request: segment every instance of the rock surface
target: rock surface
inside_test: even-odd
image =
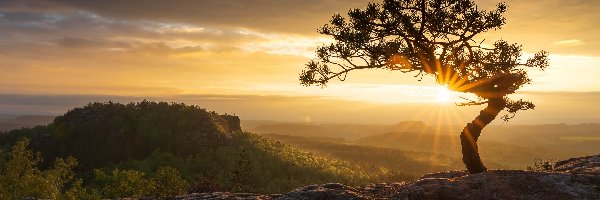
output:
[[[568,159],[569,160],[560,161],[555,164],[554,171],[561,172],[580,174],[600,175],[600,154],[595,156],[589,156],[585,157]]]
[[[368,199],[600,199],[600,155],[592,156],[571,159],[557,162],[554,170],[545,172],[514,170],[491,170],[483,173],[471,175],[463,171],[439,172],[425,175],[413,182],[371,184],[358,187],[352,187],[336,183],[306,186],[284,194],[266,195],[239,193],[207,193],[186,195],[177,197],[177,199],[277,199],[285,200],[292,199],[353,199],[357,200]]]

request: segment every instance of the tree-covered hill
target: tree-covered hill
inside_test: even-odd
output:
[[[153,152],[158,150],[180,156],[188,156],[194,154],[203,146],[216,146],[226,144],[227,134],[233,131],[239,131],[239,127],[229,127],[228,119],[237,118],[233,116],[225,116],[196,107],[174,103],[141,101],[143,102],[124,104],[110,102],[106,103],[91,103],[83,107],[72,109],[63,115],[56,117],[52,123],[46,126],[40,126],[30,129],[26,128],[9,132],[1,137],[0,141],[3,145],[12,144],[21,136],[26,135],[32,139],[31,148],[42,153],[44,160],[52,161],[57,157],[73,156],[78,159],[81,168],[85,170],[101,167],[110,161],[116,163],[130,159],[142,159],[147,157]]]
[[[331,182],[340,182],[348,184],[359,184],[387,179],[398,173],[382,168],[371,169],[349,162],[324,157],[297,149],[273,140],[240,130],[239,118],[207,111],[196,106],[174,103],[141,101],[137,103],[122,104],[113,102],[89,104],[72,110],[58,117],[49,125],[10,131],[0,134],[0,173],[3,184],[14,185],[5,190],[0,190],[0,197],[22,198],[28,196],[40,198],[63,198],[56,194],[64,194],[103,198],[155,196],[189,192],[231,191],[242,192],[279,193],[304,185]],[[54,192],[41,192],[34,188],[51,188]],[[162,182],[170,182],[170,184],[157,184]]]

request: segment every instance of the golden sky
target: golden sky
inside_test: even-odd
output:
[[[478,108],[455,108],[439,99],[447,94],[429,78],[419,82],[410,75],[381,70],[351,72],[346,82],[333,82],[326,88],[299,86],[298,75],[306,62],[313,58],[315,48],[332,40],[316,34],[316,29],[326,23],[335,12],[344,13],[351,8],[363,8],[368,1],[310,0],[231,0],[225,1],[203,0],[125,0],[115,1],[77,0],[1,0],[0,5],[0,98],[0,113],[61,113],[71,106],[78,106],[87,101],[152,99],[196,103],[219,112],[235,112],[252,119],[316,120],[321,121],[350,122],[365,121],[359,117],[350,117],[354,111],[374,116],[387,111],[385,122],[410,119],[427,120],[418,117],[419,107],[443,106],[476,114]],[[533,72],[533,84],[522,89],[521,95],[538,103],[537,110],[520,113],[516,120],[523,123],[564,122],[600,122],[599,109],[591,106],[600,99],[600,24],[600,5],[597,1],[579,0],[536,0],[526,1],[510,0],[506,26],[500,30],[486,33],[478,38],[491,42],[499,38],[522,44],[526,54],[545,49],[550,52],[550,66],[546,72]],[[564,114],[576,99],[590,108],[581,110],[580,114]],[[482,0],[475,2],[482,8],[490,8],[500,1]],[[57,102],[49,103],[42,100],[50,97]],[[395,117],[391,110],[404,113]],[[370,122],[383,121],[370,116]],[[356,111],[359,106],[365,110]]]

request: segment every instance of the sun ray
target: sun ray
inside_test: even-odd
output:
[[[444,151],[440,149],[440,130],[438,129],[434,129],[434,137],[432,143],[433,143],[432,148],[432,152],[433,152],[432,156],[434,156],[439,153],[437,152]],[[444,111],[443,106],[438,106],[437,113],[436,111],[437,117],[436,123],[439,124],[442,119],[442,115]],[[433,159],[435,159],[434,157]]]
[[[464,62],[459,63],[458,70],[459,71],[455,71],[448,83],[449,86],[452,86],[456,84],[460,77],[462,80],[466,80],[466,79],[461,77],[460,74],[460,72],[462,72],[466,66],[466,62],[462,61]],[[460,84],[462,84],[461,82]]]
[[[423,121],[423,120],[427,121],[431,121],[432,114],[434,113],[433,108],[434,107],[427,107],[415,115],[412,119],[415,120],[419,120]],[[417,135],[415,136],[415,140],[417,143],[421,143],[425,134],[427,134],[426,132],[420,131],[415,131]],[[406,127],[402,130],[406,131]]]
[[[449,148],[448,156],[454,157],[456,156],[460,156],[459,154],[455,154],[461,151],[460,148],[459,135],[460,133],[463,129],[463,127],[458,127],[458,128],[451,126],[451,131],[456,133],[456,137],[455,138],[450,140],[449,143]],[[445,113],[447,116],[446,118],[448,122],[448,124],[462,124],[466,123],[460,119],[462,119],[460,116],[458,108],[454,107],[451,107],[447,108]]]

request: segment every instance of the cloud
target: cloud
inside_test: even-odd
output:
[[[489,42],[498,39],[504,39],[510,42],[515,42],[523,45],[524,50],[531,52],[536,52],[540,50],[545,50],[553,54],[579,55],[600,56],[600,48],[596,47],[600,45],[600,27],[597,22],[600,17],[600,4],[594,1],[580,0],[535,0],[529,1],[511,0],[507,0],[508,10],[506,14],[507,23],[502,29],[484,34]],[[585,45],[558,45],[554,42],[566,40],[564,38],[574,38],[581,41],[585,41]],[[495,3],[499,1],[482,1],[482,3],[487,4]]]
[[[174,21],[155,21],[151,18],[119,18],[115,16],[105,16],[86,10],[72,9],[43,10],[32,9],[32,10],[17,9],[13,6],[8,6],[0,10],[0,28],[7,31],[5,37],[0,38],[0,44],[8,54],[28,54],[26,47],[46,49],[48,45],[71,48],[105,49],[124,52],[131,51],[140,52],[140,49],[155,50],[159,49],[180,52],[188,50],[225,51],[265,52],[270,54],[301,56],[307,57],[312,56],[315,47],[330,40],[295,34],[265,33],[236,26],[226,26],[215,24],[203,25]],[[29,6],[28,1],[24,1],[24,5]],[[56,50],[53,50],[47,54],[54,54]]]
[[[0,4],[4,10],[35,12],[59,12],[76,10],[93,13],[99,16],[124,20],[142,20],[172,23],[180,23],[221,28],[242,28],[268,32],[279,32],[299,34],[316,34],[316,29],[327,22],[333,14],[337,12],[346,13],[350,8],[364,8],[369,0],[340,1],[336,0],[305,0],[301,1],[291,0],[232,0],[224,1],[202,0],[191,1],[185,0],[155,0],[151,1],[139,0],[131,0],[106,2],[90,0],[57,0],[53,1],[33,0],[4,0]]]
[[[578,46],[586,44],[582,41],[577,39],[571,39],[569,40],[563,40],[554,42],[555,45],[566,46]]]
[[[57,0],[59,5],[98,13],[102,15],[125,19],[138,19],[158,21],[179,22],[224,27],[240,27],[264,31],[303,33],[314,33],[316,29],[329,20],[332,14],[339,12],[345,13],[351,8],[364,7],[368,1],[364,0],[347,1],[329,0],[305,0],[301,1],[291,0],[231,0],[225,1],[203,0],[194,1],[180,0],[155,0],[150,2],[143,0],[116,1],[109,3],[91,0]]]
[[[203,0],[194,1],[180,0],[131,0],[106,2],[91,0],[61,0],[51,1],[29,0],[20,1],[14,0],[7,0],[6,8],[10,10],[25,10],[63,12],[70,10],[92,13],[97,16],[125,21],[147,21],[165,23],[164,27],[155,27],[154,30],[167,33],[182,32],[202,32],[203,28],[210,27],[217,29],[249,29],[257,32],[313,36],[317,34],[316,29],[328,22],[333,13],[345,13],[352,8],[364,8],[368,0],[341,1],[337,0],[306,0],[302,1],[292,0],[231,0],[225,1]],[[548,50],[553,53],[572,54],[600,55],[600,49],[590,47],[600,43],[600,27],[595,23],[600,16],[600,4],[593,1],[579,0],[574,1],[558,0],[546,0],[528,1],[508,0],[509,9],[507,15],[507,24],[502,30],[485,34],[489,37],[487,41],[503,38],[515,42],[525,44],[524,48],[529,51]],[[582,41],[586,41],[588,45],[570,46],[566,49],[564,45],[548,46],[556,41],[564,40],[565,37],[575,37]],[[492,8],[498,1],[477,1],[481,8],[488,9]]]
[[[91,46],[96,46],[99,44],[98,43],[94,41],[81,38],[71,37],[64,37],[58,41],[59,46],[70,48],[79,48]]]
[[[105,40],[124,43],[164,43],[173,47],[174,40],[192,43],[199,43],[203,45],[184,45],[208,47],[212,50],[239,50],[260,51],[277,54],[311,56],[315,46],[328,40],[316,37],[316,29],[329,21],[331,15],[337,12],[344,13],[351,8],[363,8],[368,0],[345,1],[329,0],[307,0],[303,1],[287,0],[272,1],[266,0],[235,0],[223,1],[201,0],[197,1],[175,0],[132,0],[107,2],[90,0],[60,0],[52,1],[30,0],[7,0],[0,2],[0,26],[8,37],[4,37],[6,41],[37,42],[57,41],[63,38],[80,38],[94,41]],[[490,41],[502,38],[523,44],[526,51],[534,52],[543,49],[552,53],[571,54],[600,55],[600,49],[591,47],[600,43],[600,27],[593,22],[600,17],[596,10],[600,9],[598,4],[588,1],[578,1],[551,0],[547,1],[509,1],[508,23],[503,30],[483,34],[481,38]],[[551,45],[558,41],[562,41],[566,37],[575,37],[582,41],[586,41],[586,46],[579,43],[571,43],[567,45]],[[495,1],[478,2],[482,8],[491,8]],[[302,52],[295,51],[302,48]]]

